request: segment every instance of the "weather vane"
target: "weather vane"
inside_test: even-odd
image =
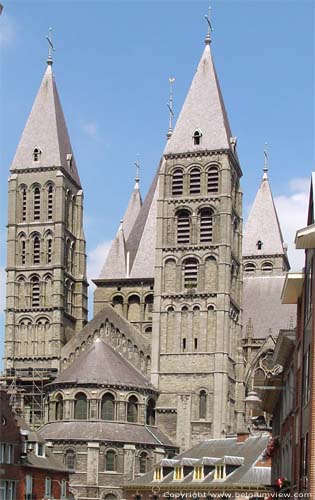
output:
[[[269,161],[268,155],[267,142],[265,142],[264,155],[264,166],[263,171],[264,173],[263,178],[266,179],[267,179],[268,169],[268,159]]]
[[[139,156],[141,155],[137,154],[137,158],[136,162],[134,162],[135,167],[136,165],[136,175],[135,180],[137,184],[140,180],[140,165]]]
[[[55,48],[53,44],[52,37],[52,28],[49,28],[49,35],[47,36],[46,37],[47,40],[49,45],[48,46],[48,57],[47,62],[48,64],[52,64],[53,60],[52,59],[52,52],[55,51]]]
[[[173,107],[173,85],[175,81],[175,78],[171,77],[169,78],[170,88],[169,101],[167,104],[167,106],[169,110],[169,127],[167,135],[167,138],[170,138],[172,134],[173,130],[173,120],[174,116]]]
[[[213,32],[213,28],[211,22],[211,8],[209,5],[208,11],[208,15],[205,15],[205,19],[206,19],[208,25],[208,29],[205,41],[207,45],[211,43],[211,32]]]

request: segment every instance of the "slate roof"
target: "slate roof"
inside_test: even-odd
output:
[[[67,154],[73,154],[63,112],[60,101],[52,69],[52,64],[48,65],[24,129],[11,166],[11,170],[20,169],[51,167],[63,167],[80,187],[80,181],[75,160],[73,155],[71,170],[67,163]],[[40,148],[41,152],[39,162],[33,162],[33,152],[36,147]]]
[[[247,337],[246,327],[250,319],[253,329],[253,337],[264,339],[269,335],[278,336],[280,329],[284,329],[293,328],[296,323],[296,306],[292,305],[282,304],[281,299],[282,290],[285,280],[285,275],[269,275],[267,276],[244,276],[243,285],[243,337]]]
[[[250,436],[243,442],[237,442],[237,438],[213,439],[206,440],[172,459],[178,465],[192,466],[197,464],[205,462],[209,465],[216,463],[225,463],[236,466],[235,470],[229,474],[225,479],[218,481],[214,480],[214,471],[210,472],[202,481],[195,481],[193,478],[193,472],[191,472],[181,481],[173,481],[173,472],[171,472],[161,481],[154,481],[154,484],[162,485],[177,484],[179,489],[181,484],[187,484],[191,483],[201,485],[206,485],[210,483],[219,483],[223,485],[235,485],[244,486],[249,485],[266,486],[271,484],[271,467],[267,466],[261,466],[263,463],[256,463],[261,460],[270,438],[269,434],[262,434],[258,436]],[[137,485],[141,486],[152,482],[154,472],[152,471],[128,483],[127,486]],[[162,460],[160,466],[168,461]],[[166,467],[172,465],[165,463]]]
[[[170,440],[160,431],[154,427],[145,426],[141,424],[122,423],[116,422],[92,421],[62,421],[57,422],[51,422],[44,425],[39,431],[42,437],[49,441],[54,440],[63,441],[61,440],[72,441],[82,440],[93,441],[110,441],[128,443],[135,443],[151,445],[164,445],[174,447]]]
[[[173,154],[193,151],[198,150],[208,150],[231,149],[230,139],[232,135],[220,87],[213,61],[211,53],[210,44],[206,44],[195,75],[192,82],[187,96],[178,118],[174,131],[165,148],[164,154]],[[196,129],[200,130],[202,134],[201,144],[194,147],[192,138],[193,134]]]
[[[267,174],[263,179],[261,183],[254,202],[249,214],[245,227],[243,243],[243,256],[285,255],[283,244],[283,238],[270,186]],[[257,244],[259,240],[263,243],[261,251],[258,249]]]
[[[69,383],[79,385],[81,384],[122,385],[130,387],[138,387],[153,388],[147,378],[109,344],[102,339],[96,338],[91,346],[77,357],[70,366],[63,370],[60,374],[50,385]]]

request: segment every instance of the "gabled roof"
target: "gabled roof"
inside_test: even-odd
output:
[[[283,239],[277,214],[268,178],[265,173],[258,191],[254,202],[249,214],[245,227],[243,245],[243,257],[252,256],[262,257],[266,255],[286,255],[284,247]],[[258,249],[257,241],[262,241],[262,248]]]
[[[167,154],[183,153],[198,150],[210,150],[231,149],[231,144],[230,139],[232,135],[218,79],[212,58],[210,44],[207,43],[204,50],[195,75],[192,82],[187,96],[179,116],[173,133],[166,146],[164,153]],[[194,146],[192,137],[196,129],[200,131],[202,135],[200,145]]]
[[[83,384],[122,385],[132,387],[140,387],[153,388],[147,378],[109,344],[102,339],[97,338],[90,348],[80,354],[76,360],[57,377],[50,385],[68,383],[72,383],[78,385]]]
[[[48,65],[32,108],[24,129],[11,166],[11,170],[20,169],[51,167],[63,167],[80,187],[80,181],[65,121],[52,69],[51,63]],[[41,153],[38,161],[34,163],[33,154],[34,148],[39,148]],[[68,166],[67,157],[70,153],[72,156],[71,167]]]

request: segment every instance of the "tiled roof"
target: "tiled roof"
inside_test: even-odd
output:
[[[68,165],[67,160],[67,154],[73,154],[63,112],[53,74],[51,63],[47,68],[23,132],[11,166],[11,170],[17,169],[21,169],[49,167],[63,167],[76,182],[80,187],[80,181],[74,157],[72,157],[71,169]],[[40,148],[41,154],[38,162],[33,162],[33,152],[35,147]]]

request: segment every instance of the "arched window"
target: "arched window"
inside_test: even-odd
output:
[[[199,419],[206,419],[206,414],[207,398],[207,394],[205,390],[201,390],[199,394]]]
[[[117,467],[117,455],[115,451],[113,450],[109,450],[106,452],[105,459],[105,471],[110,472],[116,471]]]
[[[196,145],[200,145],[201,143],[201,137],[202,135],[200,131],[198,130],[196,130],[193,135],[193,144]]]
[[[36,147],[35,149],[34,147],[33,154],[33,161],[36,162],[40,160],[40,156],[41,152],[40,148]]]
[[[113,395],[109,393],[108,393],[103,396],[101,404],[101,419],[104,420],[113,421],[115,418],[115,399]]]
[[[195,194],[199,194],[200,192],[200,169],[198,168],[193,168],[190,172],[190,183],[189,188],[190,194],[194,195]]]
[[[63,420],[63,398],[61,394],[58,394],[56,398],[55,411],[55,420]]]
[[[52,235],[48,235],[46,242],[47,248],[46,247],[47,255],[47,263],[51,263],[52,261],[52,250],[53,242]]]
[[[218,192],[219,184],[219,176],[217,167],[213,166],[208,169],[207,178],[207,188],[208,194],[213,194]]]
[[[127,421],[132,423],[136,423],[138,420],[138,398],[137,400],[136,396],[130,396],[128,400],[127,407]]]
[[[152,327],[151,326],[147,326],[145,329],[144,333],[147,334],[151,334],[152,332]]]
[[[250,262],[245,264],[244,269],[246,273],[254,273],[256,269],[256,267],[254,263],[253,263]]]
[[[37,234],[33,239],[33,264],[40,264],[40,249],[41,245],[40,238]]]
[[[32,307],[39,307],[40,305],[40,283],[38,275],[31,278],[31,301]]]
[[[19,238],[19,248],[20,262],[23,266],[26,262],[26,239],[24,235],[21,235]]]
[[[184,209],[177,212],[177,243],[182,244],[186,244],[190,242],[190,214],[187,209],[186,211]]]
[[[139,470],[140,474],[144,474],[148,472],[149,466],[148,468],[149,462],[149,458],[147,453],[145,452],[141,452],[139,456]]]
[[[156,405],[154,400],[153,399],[149,399],[146,410],[146,424],[149,425],[155,425],[156,416],[155,407]]]
[[[183,194],[183,170],[181,169],[177,169],[173,172],[172,179],[172,195],[177,196],[179,196]]]
[[[85,394],[83,393],[77,393],[75,397],[74,410],[74,419],[81,420],[86,420],[87,418],[87,406],[88,408],[87,402],[87,398]]]
[[[261,267],[262,271],[265,272],[272,272],[273,268],[273,264],[270,262],[264,262]]]
[[[39,187],[35,187],[34,190],[33,194],[34,198],[33,215],[33,219],[36,220],[40,220],[41,212],[41,192]]]
[[[117,500],[116,496],[113,494],[107,494],[104,498],[104,500]]]
[[[213,211],[209,208],[205,208],[200,210],[200,242],[203,243],[209,243],[213,241]]]
[[[64,461],[67,468],[71,470],[75,470],[76,460],[76,454],[74,450],[70,449],[65,452]]]
[[[113,296],[112,303],[113,307],[121,314],[123,314],[123,297],[121,296],[115,296],[114,298]]]
[[[74,267],[75,263],[75,244],[73,240],[70,245],[70,251],[69,256],[70,260],[69,269],[72,274],[73,274]]]
[[[27,191],[26,187],[23,187],[21,193],[21,202],[22,222],[25,222],[27,217]]]
[[[53,205],[54,193],[54,189],[52,185],[50,185],[48,186],[47,197],[48,195],[47,202],[47,216],[48,220],[52,220],[53,218]]]
[[[153,306],[153,294],[152,294],[145,296],[145,321],[150,321],[152,320]]]
[[[190,258],[184,261],[184,287],[187,288],[195,288],[197,287],[198,277],[198,262],[195,258]]]
[[[134,322],[140,321],[140,299],[137,295],[133,295],[129,297],[128,302],[128,320]]]

